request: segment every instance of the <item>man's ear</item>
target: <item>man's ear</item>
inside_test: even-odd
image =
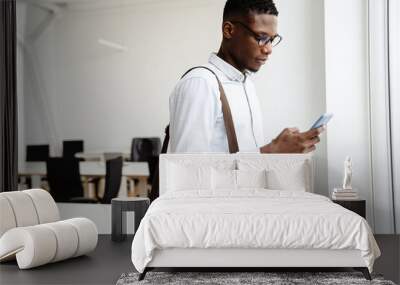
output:
[[[234,29],[235,29],[233,24],[229,21],[225,21],[223,24],[222,29],[223,37],[226,39],[230,39],[232,38],[234,33]]]

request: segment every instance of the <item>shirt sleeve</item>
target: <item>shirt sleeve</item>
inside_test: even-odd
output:
[[[212,83],[205,78],[199,77],[193,77],[184,79],[179,82],[170,98],[170,143],[169,152],[174,153],[197,152],[210,152],[210,143],[212,139],[214,128],[218,113],[218,106],[219,100],[217,100],[219,95],[215,87]]]

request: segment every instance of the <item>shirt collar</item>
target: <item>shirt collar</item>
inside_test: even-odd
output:
[[[210,57],[209,58],[209,63],[213,65],[219,69],[221,71],[231,80],[235,81],[244,82],[249,74],[246,70],[245,74],[244,74],[227,62],[222,59],[215,53],[211,53]]]

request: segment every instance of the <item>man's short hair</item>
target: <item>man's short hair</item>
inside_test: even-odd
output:
[[[227,0],[225,6],[223,15],[223,19],[226,20],[234,16],[246,16],[251,13],[260,14],[268,14],[278,16],[278,11],[273,1],[274,0]]]

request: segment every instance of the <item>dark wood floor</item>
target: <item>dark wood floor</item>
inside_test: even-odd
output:
[[[100,235],[96,250],[91,253],[87,256],[83,256],[27,270],[18,270],[16,262],[11,262],[0,265],[0,285],[23,284],[115,284],[122,273],[135,271],[131,261],[130,256],[132,237],[123,242],[119,243],[111,242],[111,235]]]
[[[28,270],[19,270],[15,262],[4,263],[0,265],[0,285],[19,284],[115,284],[119,277],[122,273],[135,271],[130,259],[130,249],[132,237],[128,238],[125,242],[117,243],[112,242],[110,236],[106,235],[101,235],[96,250],[87,256],[80,257],[73,259]],[[376,238],[382,252],[382,256],[375,263],[374,272],[383,274],[385,278],[393,281],[396,283],[400,283],[400,236],[386,235],[377,235]]]

